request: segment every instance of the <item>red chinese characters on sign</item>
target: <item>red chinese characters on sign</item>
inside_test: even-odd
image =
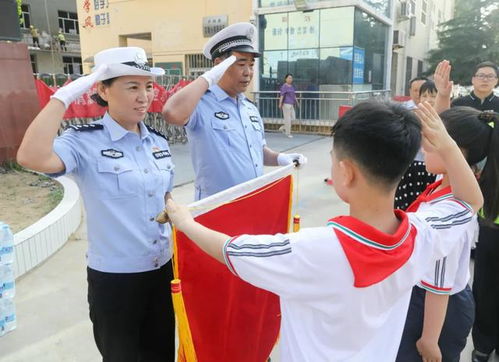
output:
[[[92,22],[92,18],[91,16],[87,16],[85,19],[83,27],[84,28],[94,27],[94,24]]]
[[[90,10],[90,0],[84,0],[83,7],[84,10],[88,13]]]

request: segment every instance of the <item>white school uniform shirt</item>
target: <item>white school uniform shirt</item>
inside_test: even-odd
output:
[[[437,260],[433,266],[427,271],[422,279],[418,284],[418,286],[432,293],[443,295],[452,295],[464,290],[468,283],[470,276],[469,268],[470,264],[470,253],[473,241],[478,231],[478,223],[474,215],[472,222],[466,223],[466,230],[461,236],[462,240],[458,244],[450,253],[442,258]],[[415,211],[424,211],[436,204],[454,196],[449,186],[435,192],[434,190],[441,185],[441,180],[428,186],[426,189],[407,210],[408,212]],[[458,238],[455,235],[454,239]]]
[[[341,217],[330,220],[327,227],[307,228],[296,233],[271,235],[243,235],[229,239],[222,248],[227,266],[235,274],[251,284],[279,295],[282,316],[280,345],[282,362],[323,362],[337,361],[374,362],[395,360],[405,321],[412,288],[435,261],[450,253],[458,244],[456,236],[464,233],[474,214],[467,204],[454,199],[447,199],[424,211],[407,214],[399,210],[394,211],[402,223],[393,235],[386,234],[352,217]]]

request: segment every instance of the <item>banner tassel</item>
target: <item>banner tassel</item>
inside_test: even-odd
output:
[[[197,362],[197,359],[188,320],[182,293],[181,282],[178,278],[171,281],[171,290],[174,308],[177,321],[177,325],[179,338],[178,362]]]

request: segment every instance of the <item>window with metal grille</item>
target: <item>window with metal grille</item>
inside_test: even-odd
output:
[[[79,34],[78,20],[77,13],[70,12],[66,11],[58,11],[58,20],[59,28],[62,29],[63,33],[75,34]]]
[[[423,70],[423,61],[419,60],[418,59],[417,72],[417,76],[422,76]]]
[[[66,56],[61,59],[63,59],[64,73],[69,74],[81,74],[83,73],[82,66],[82,61],[80,57],[66,57]]]
[[[201,74],[210,69],[213,65],[212,61],[208,59],[202,54],[189,54],[185,55],[186,75],[197,76]]]
[[[427,20],[427,0],[423,0],[422,2],[421,17],[421,23],[426,24]]]
[[[22,14],[21,15],[22,22],[21,25],[22,28],[29,29],[31,24],[30,16],[30,12],[29,5],[27,4],[22,4],[21,7]]]
[[[409,34],[411,36],[415,36],[416,34],[416,17],[411,17],[410,20],[409,29],[410,27]]]
[[[32,54],[30,54],[30,59],[33,72],[34,73],[38,73],[36,59],[36,55]]]

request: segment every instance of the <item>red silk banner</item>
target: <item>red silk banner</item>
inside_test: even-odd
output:
[[[162,111],[163,106],[166,102],[167,98],[168,100],[169,95],[165,88],[164,88],[156,83],[154,83],[154,98],[148,111],[149,112],[157,113],[161,113]]]
[[[72,102],[66,111],[63,118],[65,119],[80,118],[93,118],[102,117],[105,113],[107,111],[107,107],[101,107],[90,97],[97,92],[97,86],[95,83],[89,90]]]
[[[108,108],[100,106],[90,97],[97,92],[95,84],[89,90],[79,97],[69,106],[64,115],[63,119],[82,118],[97,118],[103,116],[107,109]],[[156,113],[161,113],[163,106],[169,97],[176,92],[191,82],[186,80],[180,80],[169,92],[163,87],[156,83],[154,83],[154,98],[148,111]],[[47,104],[50,99],[50,96],[58,89],[49,87],[42,80],[36,79],[35,82],[37,90],[40,106],[42,108]],[[72,80],[68,80],[64,85],[68,84]]]
[[[231,273],[226,266],[207,255],[182,233],[175,231],[177,249],[176,253],[178,272],[177,278],[181,279],[183,298],[198,362],[263,362],[267,360],[277,340],[280,326],[280,312],[279,299],[276,295],[248,284]],[[206,226],[233,236],[243,234],[271,234],[287,232],[290,219],[292,190],[292,177],[289,175],[248,194],[197,217],[197,221]],[[179,361],[192,361],[179,351]],[[180,341],[180,351],[184,341]]]
[[[35,83],[37,91],[40,108],[41,109],[49,102],[50,98],[50,97],[54,92],[54,90],[49,87],[46,83],[39,79],[35,79]]]

